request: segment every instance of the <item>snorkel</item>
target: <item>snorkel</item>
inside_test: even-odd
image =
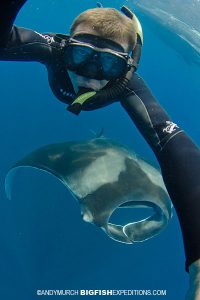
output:
[[[132,54],[128,62],[128,66],[129,66],[128,70],[125,75],[120,78],[114,80],[110,80],[105,87],[98,91],[94,91],[94,90],[82,87],[80,88],[76,98],[67,108],[67,110],[77,115],[83,110],[92,110],[100,108],[107,105],[109,103],[115,102],[118,97],[122,96],[126,92],[126,88],[133,74],[137,69],[141,55],[143,40],[142,28],[140,23],[138,19],[134,13],[125,6],[122,6],[121,10],[126,16],[132,20],[135,26],[136,30],[137,37],[136,44],[133,50],[132,49]]]

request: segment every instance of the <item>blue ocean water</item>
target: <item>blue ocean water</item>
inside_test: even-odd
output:
[[[151,150],[118,103],[95,112],[82,112],[78,118],[66,111],[64,105],[55,99],[49,87],[45,67],[37,63],[1,62],[1,116],[0,120],[1,146],[0,198],[1,204],[0,217],[1,247],[0,295],[3,300],[20,299],[36,299],[36,289],[116,289],[145,290],[152,289],[167,290],[167,296],[156,298],[175,299],[183,299],[188,283],[188,277],[184,269],[184,254],[181,234],[176,214],[165,231],[157,237],[145,242],[132,245],[124,245],[111,240],[97,228],[82,221],[78,205],[64,187],[52,177],[32,170],[26,172],[26,176],[20,174],[15,183],[13,199],[9,201],[5,198],[4,185],[4,178],[10,166],[26,154],[42,145],[69,140],[76,140],[92,138],[91,130],[98,131],[103,127],[106,136],[114,139],[134,150],[134,151],[157,166],[157,162]],[[173,119],[177,123],[200,145],[200,140],[198,123],[199,115],[199,66],[185,60],[182,55],[173,49],[171,41],[160,39],[141,14],[145,42],[139,72],[151,88],[154,94]],[[54,32],[67,33],[70,25],[76,15],[86,9],[96,6],[96,2],[91,0],[83,1],[73,0],[45,1],[31,0],[24,6],[16,20],[16,25],[34,29],[39,32]],[[102,5],[117,8],[123,5],[123,1],[104,0]],[[145,297],[138,296],[134,298],[144,299]]]

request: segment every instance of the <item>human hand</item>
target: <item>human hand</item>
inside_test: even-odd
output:
[[[198,260],[191,264],[191,265],[189,268],[189,272],[190,282],[189,289],[186,295],[186,300],[199,300],[200,298],[200,259],[198,259]]]

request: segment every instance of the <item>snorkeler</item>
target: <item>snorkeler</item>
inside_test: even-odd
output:
[[[37,61],[47,66],[49,83],[54,94],[58,99],[69,105],[69,110],[77,114],[82,110],[92,110],[102,107],[120,99],[120,102],[153,150],[160,164],[164,181],[178,216],[182,231],[186,256],[186,269],[190,275],[190,288],[186,299],[200,300],[200,175],[200,151],[179,126],[172,121],[157,102],[144,82],[135,72],[139,61],[142,44],[142,31],[136,17],[128,10],[124,9],[123,14],[114,9],[104,8],[99,8],[88,10],[77,17],[71,27],[70,35],[52,34],[41,34],[34,31],[14,26],[13,23],[18,12],[26,0],[11,1],[7,0],[1,4],[0,17],[0,60],[16,61]]]
[[[13,23],[18,12],[27,0],[20,0],[12,1],[5,1],[1,4],[0,17],[0,60],[15,61],[29,61],[40,62],[46,66],[48,73],[48,78],[50,86],[55,96],[61,101],[69,105],[68,109],[74,113],[78,114],[82,110],[91,110],[102,107],[113,102],[122,95],[132,75],[136,68],[140,57],[142,42],[142,30],[139,22],[135,15],[130,12],[127,8],[123,7],[123,14],[113,9],[99,9],[91,10],[75,19],[70,30],[70,35],[58,34],[43,34],[23,28],[16,27]],[[95,27],[91,27],[91,22],[95,23]],[[96,28],[95,35],[92,28]]]

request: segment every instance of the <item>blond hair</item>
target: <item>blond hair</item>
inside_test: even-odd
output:
[[[89,26],[98,33],[99,36],[117,41],[121,43],[128,43],[129,50],[133,49],[136,43],[136,29],[131,19],[130,19],[123,14],[117,10],[113,8],[96,8],[87,10],[82,13],[77,17],[75,19],[71,26],[70,31],[71,36],[77,27],[81,24]]]

